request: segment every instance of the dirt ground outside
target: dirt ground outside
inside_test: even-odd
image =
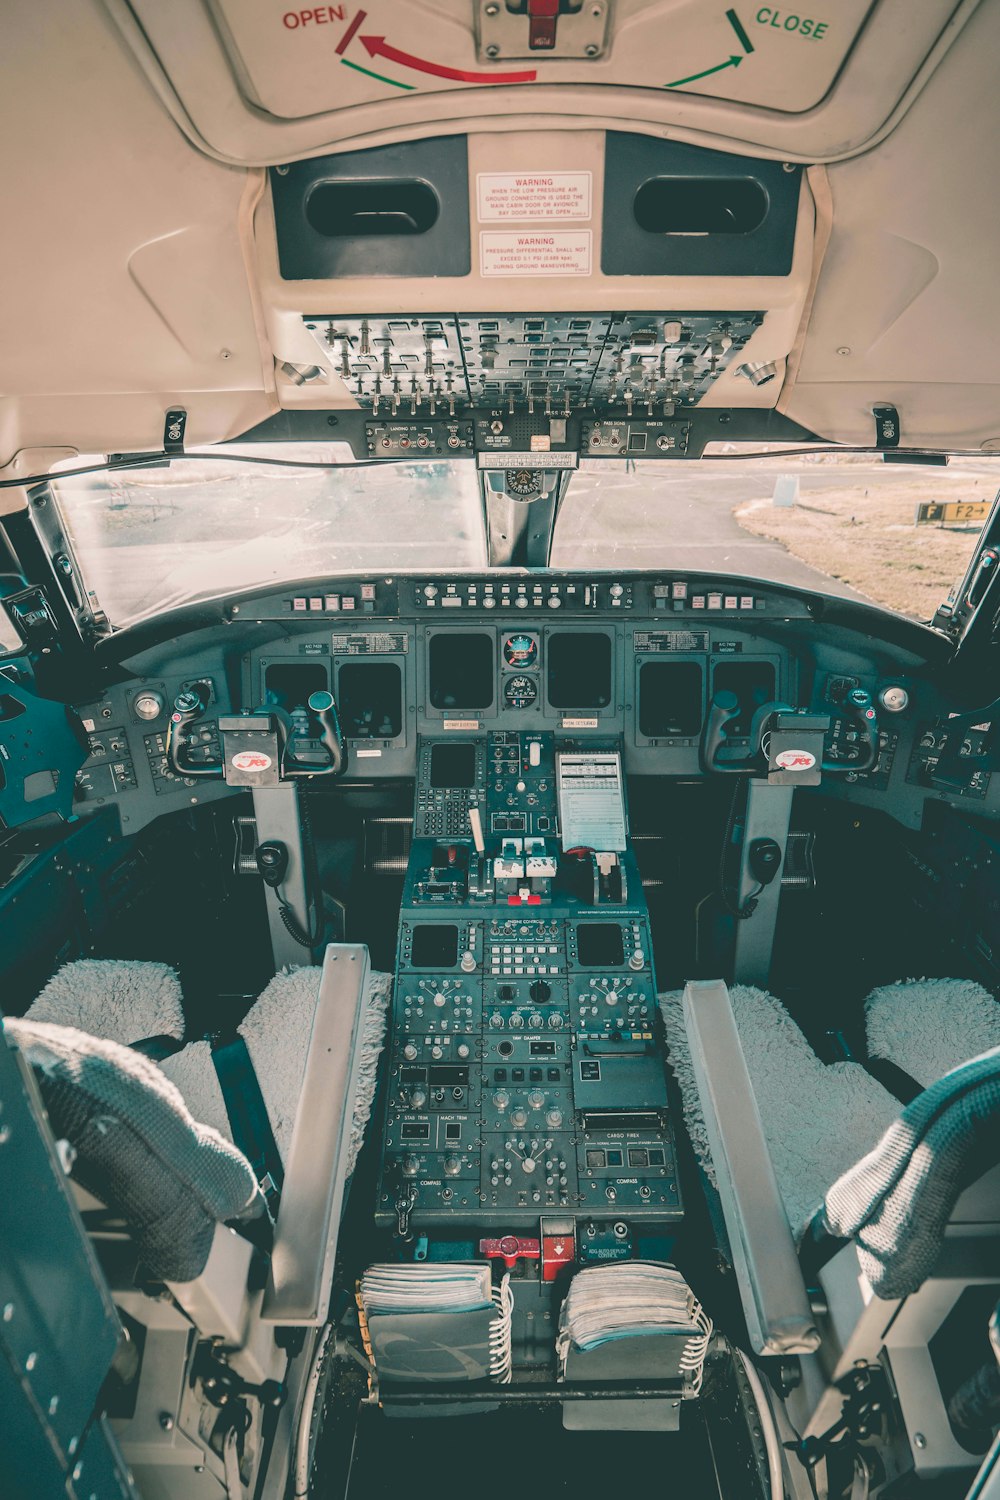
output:
[[[928,620],[960,580],[971,557],[982,523],[960,527],[913,523],[918,502],[993,500],[1000,469],[958,469],[952,464],[947,470],[935,469],[919,474],[901,472],[898,484],[886,478],[876,486],[865,483],[865,475],[852,482],[848,473],[844,485],[811,492],[804,481],[797,504],[787,508],[759,499],[735,506],[732,514],[741,527],[755,535],[775,541],[800,560],[863,593],[876,603],[917,619]],[[788,469],[804,476],[816,472],[810,463],[809,469]]]

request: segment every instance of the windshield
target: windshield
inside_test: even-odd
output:
[[[738,459],[734,456],[692,461],[585,461],[572,479],[557,521],[551,566],[582,570],[673,569],[736,575],[853,598],[927,622],[966,568],[995,493],[997,469],[989,460],[953,459],[946,468],[882,463],[864,455],[842,454]],[[54,488],[89,588],[116,628],[193,600],[338,572],[449,571],[486,568],[487,552],[476,470],[469,461],[435,461],[310,470],[191,459],[170,467],[55,480]],[[252,453],[331,463],[348,454],[343,446],[275,445]]]
[[[653,569],[664,567],[743,576],[876,604],[919,621],[929,621],[964,572],[988,516],[1000,471],[990,460],[952,459],[946,468],[883,463],[866,455],[820,454],[798,458],[720,459],[671,463],[641,460],[621,465],[586,459],[571,486],[571,500],[559,517],[552,557],[553,566],[567,568]]]
[[[274,467],[194,459],[160,469],[141,469],[55,480],[53,487],[88,588],[116,628],[186,603],[255,587],[342,572],[427,571],[446,566],[461,569],[486,567],[486,545],[475,465],[450,461],[316,469]],[[309,462],[341,463],[351,452],[342,445],[254,447],[253,454]]]

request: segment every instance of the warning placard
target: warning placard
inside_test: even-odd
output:
[[[589,219],[592,213],[592,173],[583,172],[521,173],[481,173],[477,174],[478,212],[480,222],[516,222]]]
[[[482,277],[547,276],[577,276],[590,274],[592,261],[592,234],[590,230],[566,231],[480,231],[480,268]]]

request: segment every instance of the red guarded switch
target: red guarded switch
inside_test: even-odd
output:
[[[544,1235],[542,1242],[542,1281],[547,1282],[554,1281],[564,1266],[573,1264],[575,1259],[575,1239],[572,1233],[564,1235]]]
[[[537,1260],[541,1258],[541,1247],[539,1239],[523,1238],[511,1234],[498,1238],[486,1239],[479,1241],[479,1253],[487,1258],[498,1258],[503,1260],[507,1269],[513,1269],[518,1259],[532,1259]]]
[[[552,50],[556,43],[556,30],[561,0],[527,0],[527,11],[529,18],[529,49],[534,50]]]

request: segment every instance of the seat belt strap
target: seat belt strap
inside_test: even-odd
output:
[[[276,1205],[271,1200],[280,1196],[284,1177],[283,1167],[257,1076],[244,1039],[238,1035],[222,1040],[216,1039],[212,1047],[213,1060],[236,1145],[250,1161],[272,1213]]]
[[[924,1091],[922,1086],[900,1067],[889,1059],[877,1058],[868,1058],[861,1063],[865,1070],[904,1105],[908,1104]]]
[[[130,1050],[134,1050],[153,1061],[158,1062],[179,1052],[185,1045],[184,1040],[165,1034],[156,1035],[138,1040],[130,1044]]]
[[[863,1056],[857,1053],[842,1030],[832,1029],[826,1035],[839,1053],[839,1060],[856,1063],[905,1106],[923,1092],[923,1087],[900,1067],[889,1059]]]

